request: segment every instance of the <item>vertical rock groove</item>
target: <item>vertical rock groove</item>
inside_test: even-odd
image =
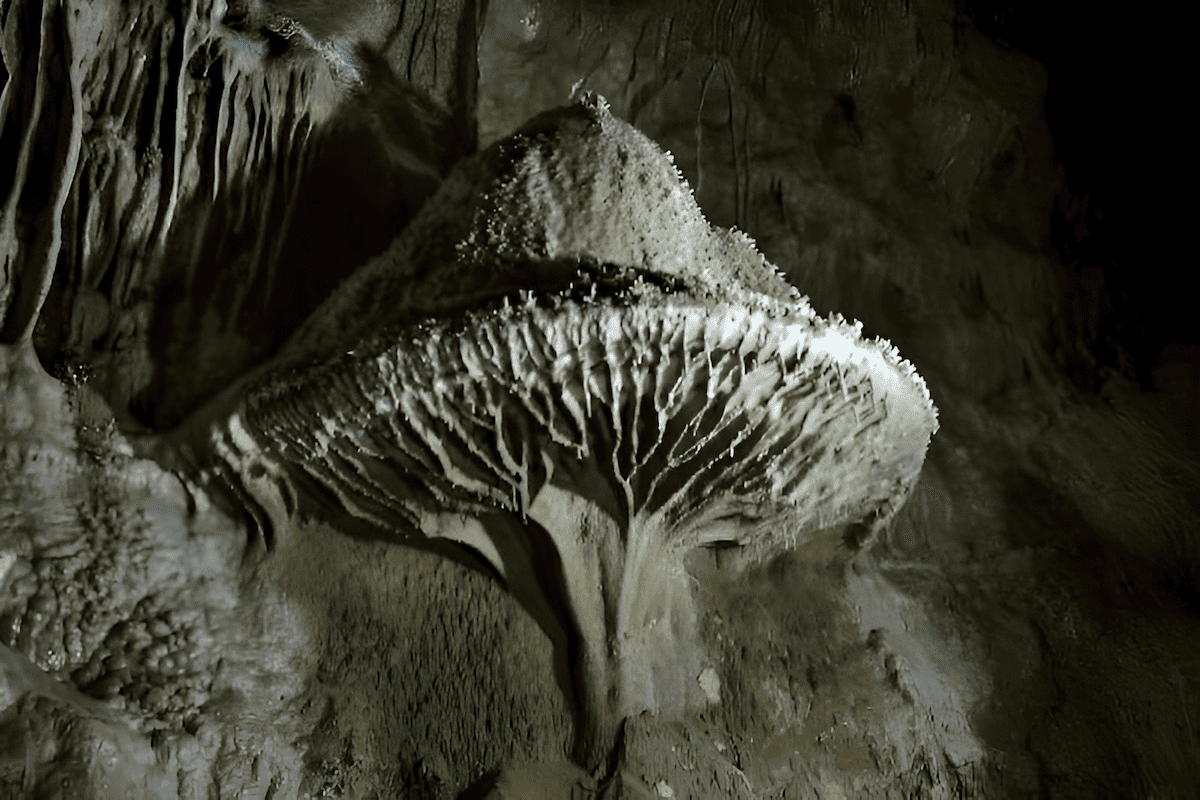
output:
[[[51,369],[87,363],[95,385],[121,413],[127,408],[151,425],[170,425],[215,389],[269,355],[316,304],[319,297],[370,255],[382,248],[416,210],[440,178],[439,172],[474,144],[469,136],[440,136],[468,115],[474,74],[460,67],[472,58],[476,13],[472,3],[386,5],[377,9],[395,30],[387,42],[390,52],[366,61],[360,74],[345,69],[348,45],[318,42],[293,24],[280,32],[227,27],[222,4],[210,0],[144,3],[7,2],[0,20],[0,143],[7,154],[0,169],[0,337],[7,342],[29,339]],[[433,126],[441,160],[430,168],[405,150],[420,137],[412,129]],[[371,139],[373,102],[390,116],[382,137],[401,137],[396,144]],[[457,31],[452,42],[471,42],[471,53],[432,48],[429,39]],[[305,272],[311,290],[280,283],[282,271]],[[390,107],[420,95],[426,119]],[[390,73],[402,55],[417,88]],[[344,196],[374,195],[354,217]],[[340,207],[337,214],[322,214],[321,204]],[[424,17],[411,39],[401,35]]]

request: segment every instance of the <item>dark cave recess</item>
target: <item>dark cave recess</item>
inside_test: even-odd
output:
[[[996,43],[1026,54],[1044,65],[1050,75],[1045,110],[1066,184],[1053,218],[1051,240],[1071,289],[1089,308],[1085,339],[1097,365],[1069,371],[1077,382],[1096,389],[1097,368],[1109,367],[1136,379],[1146,389],[1160,388],[1152,372],[1186,363],[1198,369],[1200,334],[1178,264],[1183,206],[1171,199],[1179,194],[1167,184],[1176,174],[1171,153],[1186,151],[1173,143],[1180,138],[1179,127],[1169,121],[1180,52],[1178,28],[1163,16],[1117,13],[1077,3],[991,0],[959,0],[958,13]]]

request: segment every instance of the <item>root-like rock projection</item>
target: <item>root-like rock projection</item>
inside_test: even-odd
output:
[[[575,106],[540,117],[512,138],[463,163],[389,252],[364,267],[301,329],[277,359],[232,388],[155,446],[155,452],[233,497],[269,531],[282,536],[299,498],[317,496],[408,541],[453,540],[485,556],[570,661],[580,714],[575,759],[589,769],[603,769],[623,718],[646,710],[674,716],[709,702],[697,679],[707,665],[695,632],[692,590],[682,557],[693,548],[733,542],[760,559],[800,545],[815,531],[853,522],[870,527],[896,512],[918,475],[937,417],[923,382],[885,341],[865,341],[842,319],[821,320],[742,235],[709,227],[667,155],[631,127],[611,117],[603,100],[591,95]]]

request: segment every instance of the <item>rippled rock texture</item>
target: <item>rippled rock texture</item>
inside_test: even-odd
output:
[[[941,1],[847,7],[818,3],[557,4],[543,3],[6,3],[1,4],[0,186],[3,472],[0,476],[0,785],[9,797],[308,797],[597,796],[1173,796],[1197,783],[1196,537],[1200,480],[1186,431],[1149,396],[1110,374],[1100,397],[1076,391],[1059,373],[1076,331],[1054,308],[1073,307],[1047,245],[1049,209],[1062,189],[1041,109],[1046,77],[1037,64],[988,40]],[[406,371],[395,366],[457,325],[524,331],[519,349],[489,349],[491,395],[523,398],[528,422],[549,407],[515,378],[548,343],[529,334],[552,309],[582,304],[583,315],[707,317],[721,303],[762,316],[778,303],[862,319],[862,332],[835,322],[853,355],[885,335],[923,375],[942,422],[921,472],[905,471],[906,506],[871,526],[820,523],[783,556],[743,530],[685,553],[664,609],[684,609],[691,707],[627,704],[602,787],[577,765],[582,714],[570,674],[569,596],[524,591],[547,566],[445,516],[422,528],[418,479],[397,490],[395,460],[384,473],[338,437],[391,426],[443,474],[436,503],[479,514],[479,490],[510,520],[539,515],[534,437],[482,419],[496,446],[451,459],[438,429],[397,416],[408,391],[443,404],[470,402],[436,382],[469,373],[470,348]],[[544,141],[451,166],[530,119],[590,91],[674,156],[674,166],[647,172],[635,147],[620,168],[611,136],[556,163]],[[842,407],[833,430],[875,409],[875,385],[835,357],[822,363],[817,398]],[[548,438],[587,448],[605,438],[562,395]],[[736,382],[766,366],[721,347],[704,371]],[[636,182],[670,192],[678,167],[708,220],[678,210]],[[579,400],[613,403],[624,361],[583,387]],[[632,488],[639,445],[603,468]],[[706,442],[739,445],[718,415]],[[288,392],[323,400],[296,417]],[[461,472],[492,453],[493,478]],[[365,392],[363,364],[392,376]],[[495,165],[512,166],[511,179],[489,193]],[[612,343],[635,359],[633,337],[621,332]]]
[[[5,336],[10,342],[32,326],[42,358],[87,363],[104,395],[151,426],[169,426],[205,397],[275,349],[337,282],[391,240],[437,183],[439,173],[473,145],[474,10],[453,2],[427,9],[361,3],[341,35],[364,29],[350,44],[320,43],[291,27],[261,23],[225,3],[21,3],[5,6],[4,180]],[[373,58],[348,66],[355,42],[375,47]],[[397,95],[382,114],[364,96]]]

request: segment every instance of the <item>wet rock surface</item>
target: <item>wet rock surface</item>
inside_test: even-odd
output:
[[[12,4],[5,6],[0,186],[7,187],[2,226],[4,336],[0,492],[0,794],[15,797],[525,797],[1187,796],[1200,778],[1200,657],[1195,646],[1199,473],[1192,415],[1199,371],[1185,346],[1155,370],[1157,395],[1083,358],[1069,311],[1093,302],[1057,272],[1046,223],[1061,188],[1041,110],[1046,75],[1036,63],[985,38],[942,3],[889,3],[855,11],[817,4],[698,4],[667,10],[495,2],[488,5],[353,4],[349,21],[297,3],[276,6]],[[169,426],[271,355],[352,270],[386,249],[459,155],[473,148],[474,108],[483,145],[584,89],[604,93],[616,114],[671,151],[710,222],[741,228],[819,312],[840,311],[894,342],[926,379],[942,421],[908,505],[866,550],[857,527],[828,529],[807,547],[761,565],[735,547],[700,551],[688,561],[702,642],[713,664],[696,678],[710,705],[673,721],[646,713],[625,721],[613,780],[603,787],[566,762],[577,716],[555,676],[552,642],[494,576],[393,542],[316,500],[295,509],[269,552],[247,519],[133,450],[143,426]],[[379,113],[349,41],[368,42],[419,95],[398,118]],[[441,154],[402,132],[421,114],[445,137]],[[1093,393],[1065,379],[1084,363]],[[478,23],[479,87],[461,65],[474,64]]]

